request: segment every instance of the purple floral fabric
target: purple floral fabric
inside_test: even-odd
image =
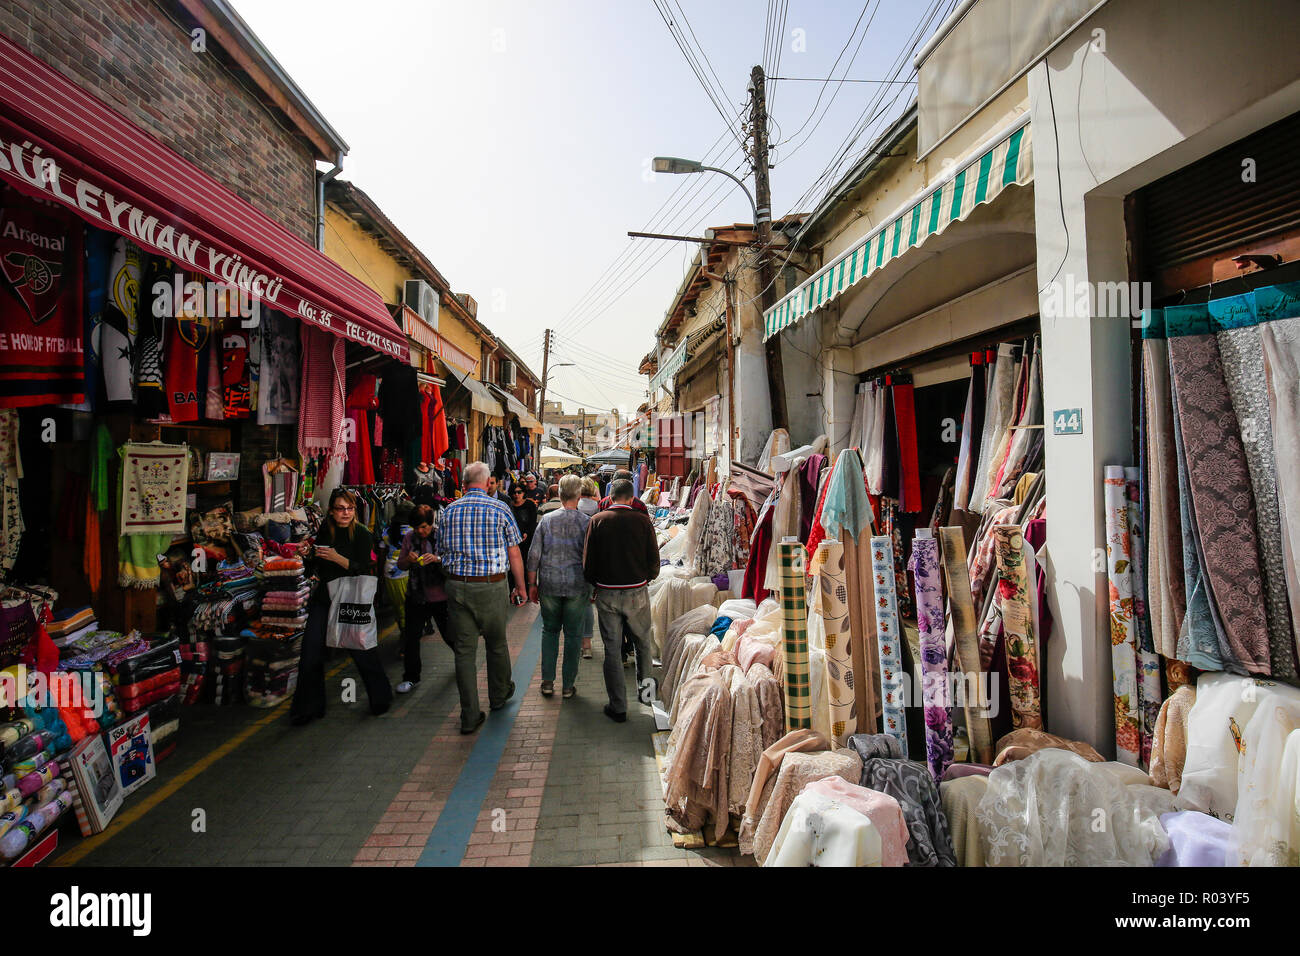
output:
[[[944,606],[940,575],[938,540],[932,538],[914,538],[909,570],[913,573],[922,662],[923,696],[927,761],[936,784],[953,760],[953,729],[949,707],[948,665],[945,644]]]

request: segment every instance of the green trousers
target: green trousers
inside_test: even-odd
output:
[[[455,640],[455,669],[462,710],[461,721],[463,729],[471,729],[475,724],[481,711],[478,690],[477,665],[477,648],[480,634],[485,644],[489,702],[493,705],[506,702],[510,692],[512,664],[506,638],[507,619],[510,606],[507,582],[465,582],[448,579],[445,586],[448,597],[448,608]]]

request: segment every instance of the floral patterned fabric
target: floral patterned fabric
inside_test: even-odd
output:
[[[826,695],[830,713],[831,741],[837,747],[845,747],[849,735],[856,731],[856,715],[853,685],[855,678],[851,656],[848,598],[843,546],[839,541],[825,540],[818,547],[811,566],[814,577],[814,600],[824,623]]]
[[[938,543],[933,537],[918,537],[914,539],[909,568],[913,573],[920,638],[927,761],[936,784],[953,759],[953,730],[949,705],[948,665],[945,646],[944,603],[939,570]]]
[[[15,409],[0,410],[0,570],[6,575],[12,570],[18,556],[24,527],[20,506],[18,460],[18,415]]]
[[[1022,530],[1016,525],[1000,525],[994,529],[998,567],[998,594],[1000,598],[1012,705],[1012,724],[1016,728],[1042,729],[1042,722],[1039,686],[1039,663],[1028,593],[1028,583],[1024,559]]]
[[[905,676],[901,660],[901,633],[894,585],[892,540],[884,535],[871,538],[872,565],[875,600],[875,614],[880,665],[879,674],[885,732],[898,741],[901,755],[907,756],[907,740],[903,685]]]

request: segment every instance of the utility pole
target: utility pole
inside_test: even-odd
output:
[[[548,376],[549,353],[553,331],[547,328],[544,334],[544,353],[542,383],[539,395],[539,401],[537,413],[537,417],[540,423],[544,424],[545,400]]]
[[[753,138],[752,160],[755,173],[755,195],[758,220],[755,224],[759,242],[759,260],[760,308],[764,313],[775,301],[775,293],[771,252],[772,224],[768,159],[767,116],[764,72],[761,65],[755,65],[751,73],[751,127]],[[788,428],[781,346],[779,336],[772,336],[765,344],[766,361],[773,428]]]

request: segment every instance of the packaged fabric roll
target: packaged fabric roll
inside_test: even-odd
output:
[[[31,812],[28,818],[19,823],[0,838],[0,855],[7,860],[16,859],[31,846],[42,832],[47,829],[68,809],[72,806],[72,797],[68,792],[62,792],[55,799]]]
[[[0,815],[0,836],[2,836],[26,818],[28,814],[28,807],[21,802],[17,807]]]
[[[17,780],[17,788],[24,797],[28,797],[39,791],[42,787],[51,782],[59,773],[59,766],[57,762],[51,762],[46,764],[38,770],[21,777]]]

